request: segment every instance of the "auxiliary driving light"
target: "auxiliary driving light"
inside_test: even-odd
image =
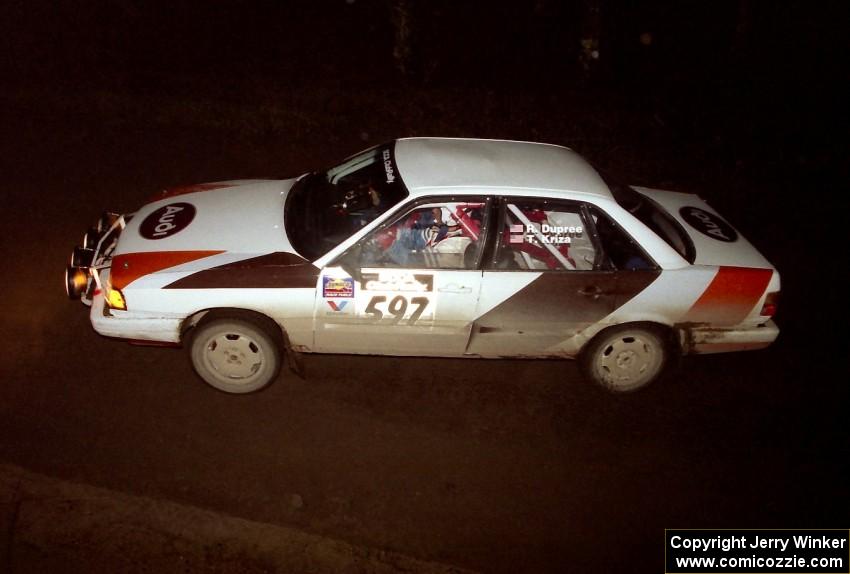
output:
[[[95,227],[93,227],[88,229],[88,230],[83,237],[82,243],[82,247],[88,249],[95,249],[102,236]]]
[[[79,267],[69,266],[66,267],[65,276],[65,281],[66,293],[70,299],[79,299],[86,288],[88,283],[88,274],[86,270]]]
[[[104,211],[98,221],[96,227],[96,231],[100,233],[106,233],[118,219],[120,215],[112,212]]]
[[[78,246],[73,250],[70,262],[71,267],[75,267],[86,268],[91,267],[94,259],[94,249],[87,248]]]

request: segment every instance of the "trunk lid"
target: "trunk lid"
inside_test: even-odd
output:
[[[651,200],[669,214],[685,232],[693,245],[695,253],[694,265],[708,265],[774,269],[773,265],[739,232],[702,199],[696,195],[634,186],[633,189]]]

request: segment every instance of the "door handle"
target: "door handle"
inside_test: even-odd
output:
[[[594,300],[598,300],[603,293],[602,289],[595,285],[590,285],[578,290],[578,294],[583,296],[592,298]]]
[[[472,292],[471,288],[464,286],[460,286],[456,284],[452,283],[444,287],[438,287],[438,292],[446,293],[461,294],[468,294]]]

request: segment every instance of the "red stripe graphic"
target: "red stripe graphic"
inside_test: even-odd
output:
[[[113,258],[110,278],[112,286],[117,289],[121,289],[140,277],[165,269],[221,253],[224,251],[161,251],[163,252],[131,253],[118,255]]]
[[[718,325],[732,325],[740,323],[749,315],[765,291],[773,274],[773,270],[721,266],[711,283],[686,314],[684,318],[684,322],[710,323]]]

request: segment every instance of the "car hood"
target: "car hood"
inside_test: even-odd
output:
[[[115,254],[166,252],[204,251],[258,253],[294,251],[286,235],[283,218],[285,198],[295,180],[246,180],[219,182],[165,190],[135,213],[122,233]]]
[[[636,191],[649,198],[671,215],[680,225],[693,243],[695,254],[694,265],[714,265],[774,269],[772,264],[737,230],[733,227],[719,214],[697,195],[633,186]]]

